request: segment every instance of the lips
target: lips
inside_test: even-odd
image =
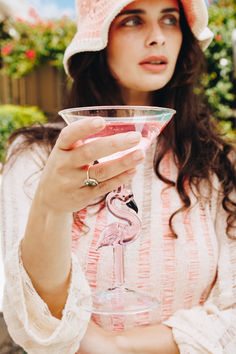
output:
[[[168,62],[167,58],[164,56],[152,56],[150,57],[149,57],[140,62],[139,65],[144,69],[148,71],[155,72],[161,72],[165,70],[167,66]]]
[[[152,56],[148,58],[147,58],[140,62],[140,65],[145,64],[155,64],[153,65],[167,64],[167,58],[164,56]]]

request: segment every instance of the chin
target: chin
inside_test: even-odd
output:
[[[165,86],[166,86],[167,82],[164,82],[166,83],[155,85],[150,85],[150,83],[147,85],[142,85],[142,87],[136,87],[135,89],[136,91],[145,92],[152,92],[157,91],[161,89]]]
[[[151,92],[159,90],[166,86],[170,79],[166,80],[167,79],[159,80],[150,80],[150,78],[145,80],[143,80],[140,76],[140,80],[139,83],[138,83],[132,87],[128,87],[131,89],[142,92]],[[141,82],[141,86],[140,84]]]

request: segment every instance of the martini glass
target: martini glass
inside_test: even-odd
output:
[[[136,205],[132,191],[124,185],[115,190],[110,192],[106,198],[106,207],[116,220],[105,227],[101,234],[98,242],[96,248],[98,252],[104,247],[112,247],[114,258],[114,282],[109,289],[105,289],[100,292],[95,292],[86,298],[81,299],[82,307],[86,310],[95,314],[110,315],[130,315],[149,311],[157,307],[159,303],[158,299],[147,294],[140,292],[135,289],[131,289],[125,284],[124,249],[124,245],[134,242],[140,234],[141,226],[141,221],[138,215],[138,206]],[[159,107],[125,106],[93,106],[91,107],[73,108],[60,111],[59,113],[68,125],[75,121],[90,117],[103,117],[106,122],[105,129],[82,140],[81,143],[87,143],[99,138],[111,135],[135,131],[141,133],[141,142],[133,148],[110,155],[98,160],[98,164],[109,160],[115,159],[133,150],[140,149],[147,150],[165,127],[174,115],[175,111],[171,109]]]

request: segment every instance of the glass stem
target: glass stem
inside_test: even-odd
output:
[[[124,246],[119,244],[116,244],[113,248],[114,266],[115,283],[115,287],[121,287],[124,283]]]

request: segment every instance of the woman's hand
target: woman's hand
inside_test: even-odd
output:
[[[174,341],[171,328],[161,324],[152,326],[138,327],[118,334],[113,332],[106,331],[99,327],[91,320],[88,329],[81,343],[78,354],[130,354],[134,353],[141,354],[179,354],[178,347]]]
[[[101,158],[117,152],[132,148],[139,143],[141,137],[140,133],[134,132],[120,134],[96,139],[86,144],[78,143],[80,140],[97,133],[104,128],[105,122],[103,118],[96,117],[81,120],[73,123],[63,129],[49,158],[41,178],[38,190],[38,196],[42,204],[58,212],[71,212],[80,210],[85,207],[93,200],[107,193],[130,180],[135,172],[135,168],[143,159],[143,151],[134,151],[117,159],[100,163],[90,167],[89,173],[91,178],[98,181],[99,185],[95,187],[88,187],[84,185],[88,165]]]
[[[80,348],[77,354],[122,354],[123,352],[124,351],[118,349],[116,342],[116,333],[112,332],[106,331],[97,325],[91,320],[85,335],[82,340],[80,344]]]
[[[173,337],[171,328],[161,324],[158,325],[149,326],[143,327],[138,327],[131,330],[125,332],[117,336],[116,339],[117,348],[124,354],[129,354],[133,353],[142,354],[178,354],[180,353],[176,343],[175,342]]]

